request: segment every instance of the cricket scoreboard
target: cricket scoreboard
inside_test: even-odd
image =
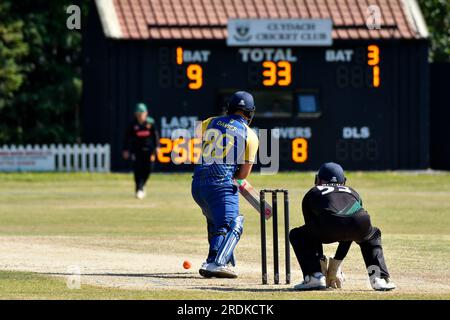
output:
[[[417,148],[412,159],[403,159],[417,167],[421,166],[420,155],[421,134],[419,126],[408,132],[410,126],[416,126],[408,123],[410,116],[419,121],[421,111],[419,101],[414,101],[415,91],[406,87],[413,70],[420,67],[411,61],[405,67],[396,44],[369,41],[349,44],[337,44],[330,47],[311,48],[281,47],[234,47],[179,44],[161,47],[156,50],[155,78],[150,81],[153,92],[148,99],[164,109],[159,128],[162,134],[159,151],[157,157],[161,168],[177,166],[198,161],[201,147],[197,138],[187,139],[173,136],[173,131],[181,128],[192,129],[196,120],[203,120],[211,116],[223,114],[227,97],[237,90],[247,90],[255,96],[256,112],[252,125],[256,129],[271,129],[270,134],[279,140],[280,169],[316,169],[323,161],[337,161],[349,169],[381,169],[396,168],[402,157],[402,144],[406,143],[405,148]],[[406,98],[412,105],[406,106],[403,113],[399,107],[402,103],[399,90],[412,96]],[[400,73],[404,67],[407,74]],[[404,123],[406,132],[402,133]]]

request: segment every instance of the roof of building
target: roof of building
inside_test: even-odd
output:
[[[332,35],[333,39],[411,39],[428,38],[428,32],[423,17],[416,0],[264,0],[95,0],[105,35],[110,38],[123,39],[227,39],[227,22],[228,18],[256,19],[260,18],[287,19],[299,19],[330,18],[333,22],[333,28]],[[371,30],[367,28],[366,21],[370,15],[368,7],[374,4],[380,8],[381,18],[381,28]]]

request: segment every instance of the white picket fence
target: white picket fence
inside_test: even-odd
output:
[[[50,145],[17,145],[4,145],[0,147],[0,171],[33,171],[33,166],[20,165],[25,163],[29,164],[34,162],[36,167],[36,171],[48,171],[48,167],[55,171],[74,172],[109,172],[111,159],[110,156],[110,145],[92,144],[56,145],[52,144]],[[39,161],[44,164],[44,169],[39,169]],[[2,162],[7,170],[2,170]],[[15,166],[18,169],[14,170]]]

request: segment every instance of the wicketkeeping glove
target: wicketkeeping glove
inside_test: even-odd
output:
[[[330,257],[329,262],[327,275],[326,277],[327,287],[336,288],[342,288],[342,285],[345,280],[345,276],[341,269],[342,260],[338,260],[331,258]]]

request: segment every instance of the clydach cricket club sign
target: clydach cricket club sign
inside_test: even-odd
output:
[[[230,46],[330,46],[332,43],[332,21],[329,19],[230,19],[228,22],[228,32],[227,45]]]

